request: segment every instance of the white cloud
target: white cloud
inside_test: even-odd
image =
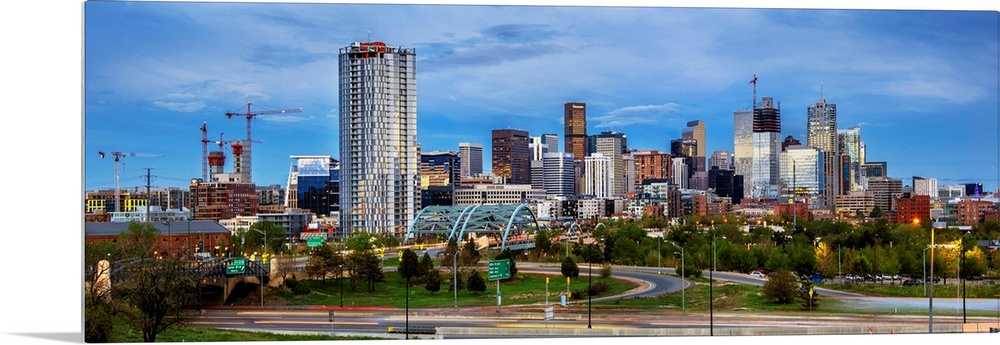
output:
[[[592,117],[592,121],[596,122],[595,128],[621,128],[627,126],[643,124],[654,124],[658,123],[672,113],[677,113],[681,106],[673,102],[664,104],[632,106],[617,109],[611,111],[604,115]]]
[[[153,104],[160,107],[168,109],[173,111],[190,113],[199,111],[205,108],[206,104],[202,101],[182,102],[176,102],[154,101]]]

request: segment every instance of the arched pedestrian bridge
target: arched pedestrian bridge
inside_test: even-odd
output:
[[[416,215],[408,228],[404,239],[405,243],[416,237],[427,235],[447,235],[446,241],[455,238],[461,241],[467,233],[481,233],[496,238],[497,245],[501,249],[508,248],[512,250],[532,248],[535,244],[530,241],[520,242],[515,239],[523,231],[535,231],[539,230],[538,222],[529,204],[503,204],[499,205],[467,205],[445,206],[429,206],[423,209]]]

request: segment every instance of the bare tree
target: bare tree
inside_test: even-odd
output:
[[[108,247],[86,254],[85,265],[93,268],[94,275],[85,296],[87,326],[85,337],[88,342],[112,341],[111,325],[117,320],[125,320],[142,331],[143,342],[155,342],[158,334],[189,319],[189,313],[185,308],[197,299],[197,284],[186,269],[186,253],[161,250],[157,246],[159,232],[149,223],[133,223],[121,234],[113,252],[106,252]],[[107,264],[100,262],[90,264],[102,255],[106,258]],[[89,246],[93,250],[101,247]]]

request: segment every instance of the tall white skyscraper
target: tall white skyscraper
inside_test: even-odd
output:
[[[572,153],[554,152],[549,152],[544,155],[543,160],[543,185],[547,196],[568,196],[576,194],[575,177],[575,165]]]
[[[611,198],[614,196],[612,187],[613,183],[614,169],[613,158],[600,153],[595,153],[584,158],[584,194],[588,195],[592,195],[598,198]]]
[[[933,198],[938,198],[938,186],[936,178],[926,178],[917,176],[913,176],[912,180],[913,185],[914,195],[927,195]]]
[[[382,42],[355,42],[339,51],[339,141],[341,163],[340,182],[341,227],[345,232],[389,233],[402,234],[420,208],[419,171],[420,158],[417,140],[416,65],[415,50],[411,48],[391,47]]]
[[[463,142],[459,144],[460,170],[460,177],[464,178],[478,175],[483,173],[483,148],[481,143],[475,143]]]
[[[687,158],[672,158],[673,180],[674,184],[678,186],[681,189],[688,189],[689,185],[688,186],[689,180]]]
[[[588,137],[588,144],[593,147],[588,150],[592,153],[600,153],[606,157],[610,157],[612,166],[611,187],[611,195],[614,197],[623,197],[626,191],[625,184],[626,169],[624,159],[624,154],[627,150],[627,138],[625,134],[614,131],[606,131],[599,134]]]
[[[836,104],[828,104],[823,98],[816,103],[809,106],[807,116],[807,146],[822,150],[824,158],[822,195],[826,206],[830,208],[834,207],[835,196],[843,193],[838,188],[839,173],[840,169],[838,169],[839,155],[837,140],[837,119]]]

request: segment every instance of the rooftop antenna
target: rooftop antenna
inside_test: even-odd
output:
[[[753,100],[752,105],[753,103],[753,109],[756,109],[756,90],[757,78],[755,73],[753,76],[753,78],[749,83],[753,85]]]
[[[825,100],[823,96],[823,84],[824,83],[820,82],[820,97],[819,102],[820,104],[825,106]]]

